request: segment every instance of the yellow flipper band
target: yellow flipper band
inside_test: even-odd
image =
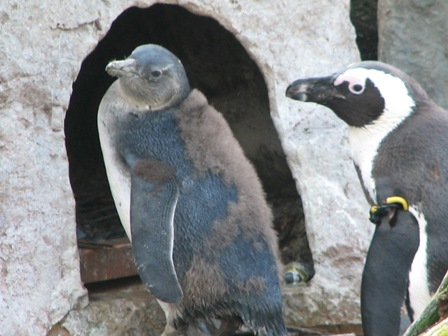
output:
[[[398,196],[394,196],[386,198],[386,204],[397,204],[397,203],[402,205],[402,209],[406,211],[409,209],[409,205],[407,201],[407,200],[402,197]]]
[[[382,218],[388,214],[391,208],[397,208],[400,210],[408,211],[409,205],[406,199],[402,197],[398,196],[393,196],[386,198],[386,202],[381,205],[375,205],[371,206],[370,213],[370,221],[376,225],[380,225]]]

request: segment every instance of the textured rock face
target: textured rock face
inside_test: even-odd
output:
[[[44,4],[37,2],[19,3],[6,0],[0,4],[0,56],[2,63],[0,76],[0,334],[5,335],[45,335],[51,326],[66,315],[85,294],[80,282],[78,256],[76,247],[74,205],[68,177],[68,167],[64,144],[63,119],[69,96],[71,81],[76,72],[77,59],[72,53],[61,51],[71,49],[70,40],[63,38],[61,32],[51,28],[56,24],[50,13],[45,12]],[[49,1],[46,6],[52,5]]]
[[[446,19],[448,14],[448,2],[431,0],[427,1],[419,0],[408,1],[404,0],[378,0],[379,49],[379,59],[399,68],[417,80],[433,100],[443,107],[448,108],[448,97],[445,92],[448,86],[448,62],[446,45],[448,45],[448,23]]]
[[[162,310],[153,296],[147,292],[143,285],[131,282],[124,287],[115,289],[112,294],[107,291],[100,291],[90,295],[90,302],[88,306],[83,309],[71,311],[65,320],[61,323],[61,327],[70,335],[118,336],[127,335],[133,335],[158,336],[163,332],[165,325],[165,318]]]
[[[118,16],[131,6],[151,7],[156,1],[132,1],[125,4],[117,0],[94,2],[85,0],[65,5],[56,0],[20,2],[5,0],[0,4],[0,57],[3,61],[0,77],[0,210],[0,329],[3,335],[43,335],[81,301],[85,294],[80,282],[75,230],[74,202],[69,182],[67,157],[64,146],[64,118],[72,92],[72,82],[76,79],[83,61],[97,46]],[[314,325],[359,323],[359,291],[362,266],[371,231],[367,218],[367,207],[349,156],[345,127],[330,111],[323,108],[286,99],[284,93],[288,84],[295,78],[325,74],[358,60],[353,30],[349,22],[349,2],[324,0],[270,2],[264,1],[169,1],[196,14],[214,18],[239,41],[259,68],[266,84],[269,109],[303,202],[308,238],[317,274],[307,286],[284,290],[287,324]],[[66,324],[87,331],[82,324],[96,308],[70,313]],[[78,138],[85,151],[90,151],[89,144],[82,144],[84,128],[80,127]],[[133,50],[133,34],[121,37]],[[220,43],[211,36],[208,43]],[[230,66],[224,62],[215,67]],[[245,80],[250,87],[252,77]]]

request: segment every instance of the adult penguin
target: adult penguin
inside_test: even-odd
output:
[[[105,69],[109,74],[118,78],[106,92],[99,107],[98,122],[100,140],[109,183],[120,218],[127,234],[131,240],[138,271],[145,285],[158,300],[166,315],[167,324],[163,335],[185,335],[190,325],[199,328],[207,335],[232,335],[243,323],[254,331],[273,336],[287,334],[283,320],[279,273],[280,265],[276,236],[273,229],[271,212],[265,200],[260,181],[221,114],[209,105],[202,93],[191,89],[184,69],[178,58],[163,47],[155,45],[144,45],[136,48],[127,59],[110,62]],[[222,320],[214,331],[213,324],[214,319]]]
[[[330,76],[297,80],[287,88],[286,95],[293,99],[320,104],[329,108],[349,126],[349,138],[354,163],[368,200],[372,204],[371,220],[378,224],[369,249],[363,274],[361,293],[361,308],[365,336],[399,335],[400,310],[406,293],[408,311],[411,319],[420,315],[441,281],[448,268],[448,250],[445,245],[448,234],[448,183],[448,113],[432,101],[416,81],[392,66],[379,62],[368,61],[352,65]]]

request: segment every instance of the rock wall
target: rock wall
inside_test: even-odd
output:
[[[401,69],[419,82],[433,100],[443,107],[448,108],[448,97],[445,92],[448,85],[448,59],[447,55],[448,35],[448,22],[447,18],[448,12],[448,2],[433,0],[414,0],[410,1],[402,0],[378,0],[379,55],[379,60],[389,63]]]
[[[64,145],[64,116],[70,94],[71,82],[77,71],[77,64],[82,56],[72,52],[75,40],[65,32],[56,29],[57,19],[54,15],[63,11],[56,3],[32,1],[24,3],[5,0],[0,3],[0,58],[2,62],[0,73],[0,335],[45,335],[51,325],[63,318],[86,294],[81,285],[75,231],[74,203],[69,182],[67,158]]]
[[[80,315],[72,312],[70,316],[82,316],[86,293],[80,282],[76,240],[75,205],[70,186],[68,161],[64,146],[64,118],[72,92],[72,83],[76,79],[83,61],[97,46],[118,16],[130,6],[149,7],[156,1],[59,1],[55,0],[18,2],[11,0],[3,0],[0,5],[0,57],[3,61],[0,76],[0,268],[0,329],[2,335],[44,335],[77,305]],[[181,6],[195,14],[213,17],[238,40],[258,65],[266,84],[271,114],[303,203],[308,237],[317,273],[309,285],[285,290],[286,320],[291,325],[358,324],[360,275],[372,228],[367,219],[367,207],[349,157],[345,127],[330,111],[323,108],[286,99],[284,93],[288,84],[296,78],[324,74],[358,60],[354,31],[349,21],[349,1],[314,0],[270,2],[262,1],[230,1],[181,0],[165,2]],[[82,317],[68,322],[84,331]]]

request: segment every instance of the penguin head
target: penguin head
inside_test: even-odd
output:
[[[423,89],[411,78],[399,70],[385,63],[373,61],[366,61],[354,64],[330,76],[315,78],[299,79],[290,84],[286,92],[286,96],[292,99],[307,102],[314,102],[332,109],[336,115],[352,127],[367,127],[371,125],[382,125],[386,124],[396,126],[414,112],[414,107],[420,102],[429,100]]]
[[[136,106],[146,110],[159,110],[177,105],[184,100],[191,90],[187,76],[183,66],[178,58],[166,49],[157,45],[148,44],[137,47],[126,60],[111,61],[106,67],[106,71],[112,76],[118,77],[121,89],[127,98],[133,102]]]

